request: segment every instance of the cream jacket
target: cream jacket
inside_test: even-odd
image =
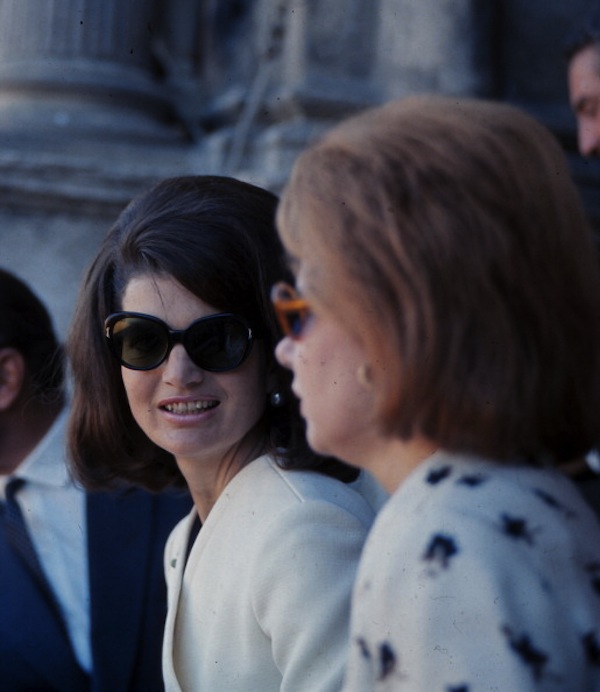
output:
[[[314,472],[282,471],[267,455],[252,462],[232,479],[216,503],[195,542],[185,566],[185,555],[188,538],[195,516],[193,512],[175,528],[166,546],[165,561],[169,605],[163,652],[163,666],[166,688],[168,692],[270,692],[281,691],[332,692],[341,688],[348,644],[349,604],[356,569],[364,541],[383,496],[371,479],[363,474],[350,486]]]

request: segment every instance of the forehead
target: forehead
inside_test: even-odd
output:
[[[160,318],[173,326],[184,327],[192,321],[200,317],[220,312],[215,307],[208,304],[193,294],[172,277],[164,275],[146,274],[139,274],[131,278],[126,284],[123,296],[122,305],[123,310],[149,314]]]
[[[600,46],[593,44],[584,48],[573,56],[569,64],[569,85],[571,92],[571,99],[574,103],[578,97],[592,92],[600,94]]]

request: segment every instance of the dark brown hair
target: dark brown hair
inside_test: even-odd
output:
[[[45,404],[61,402],[64,396],[64,364],[63,351],[56,337],[48,310],[41,301],[25,283],[8,271],[0,269],[0,348],[11,347],[19,351],[24,359],[31,382],[32,395]]]
[[[172,277],[191,293],[218,309],[242,315],[261,337],[253,347],[263,348],[277,381],[276,389],[283,395],[283,407],[268,406],[259,424],[265,428],[271,450],[280,452],[282,465],[287,468],[309,468],[345,479],[354,477],[352,469],[334,460],[319,458],[307,448],[297,404],[290,390],[290,375],[273,359],[273,349],[280,336],[269,298],[269,288],[286,274],[283,252],[273,225],[277,198],[266,190],[229,178],[214,176],[191,176],[164,180],[136,199],[123,211],[105,239],[83,282],[67,345],[74,377],[74,394],[69,430],[69,445],[77,474],[88,487],[109,487],[122,480],[157,490],[182,480],[172,455],[150,441],[134,420],[127,401],[119,365],[111,353],[103,333],[103,320],[111,313],[121,309],[121,300],[128,281],[137,274],[157,274]]]
[[[367,111],[341,124],[299,157],[279,207],[278,224],[286,246],[301,259],[312,256],[311,295],[330,309],[370,353],[379,401],[378,415],[384,432],[405,439],[422,434],[450,451],[470,452],[496,459],[567,459],[582,454],[598,442],[600,399],[600,276],[590,230],[564,156],[553,136],[541,125],[514,107],[490,102],[423,96],[410,98]]]
[[[596,0],[593,0],[587,13],[583,19],[578,21],[570,30],[565,39],[564,52],[566,59],[570,60],[577,54],[585,48],[594,45],[600,50],[600,6]]]

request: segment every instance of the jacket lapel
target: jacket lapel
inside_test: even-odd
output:
[[[38,583],[8,546],[0,526],[0,678],[4,689],[36,689],[59,690],[66,692],[80,692],[88,687],[88,678],[77,663],[64,629],[39,588]]]
[[[136,657],[142,622],[142,613],[146,586],[144,577],[149,559],[151,531],[152,497],[139,491],[124,494],[106,493],[89,493],[87,503],[88,525],[88,549],[92,629],[91,633],[94,668],[93,689],[125,689],[133,674],[132,667]]]
[[[166,554],[166,578],[168,594],[168,608],[165,626],[163,658],[163,672],[168,689],[176,692],[180,692],[181,688],[174,669],[173,651],[175,643],[175,630],[177,618],[185,568],[188,556],[188,546],[189,537],[197,518],[196,513],[190,513],[185,520],[185,527],[180,527],[176,535],[174,533],[175,540],[171,537],[168,554]]]

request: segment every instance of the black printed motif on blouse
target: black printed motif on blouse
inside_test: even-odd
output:
[[[441,534],[435,534],[430,541],[426,549],[422,559],[430,564],[439,568],[444,569],[448,568],[450,559],[458,553],[459,549],[455,540],[452,536]]]
[[[504,626],[502,630],[506,637],[512,650],[520,657],[524,664],[530,667],[533,676],[536,681],[541,680],[544,674],[544,668],[549,660],[547,654],[535,647],[531,640],[530,636],[526,634],[516,635],[508,626]]]
[[[389,643],[385,642],[379,646],[379,671],[377,679],[381,681],[385,679],[394,672],[396,665],[396,656]]]
[[[564,514],[567,518],[572,519],[576,517],[576,513],[561,503],[551,494],[542,489],[536,488],[533,491],[535,495],[539,498],[548,506]]]
[[[469,487],[477,487],[481,485],[487,481],[487,477],[481,474],[467,474],[458,479],[457,484],[463,485]]]
[[[452,471],[452,467],[448,465],[436,469],[432,469],[428,474],[426,478],[426,482],[431,485],[436,485],[442,481],[449,477]]]
[[[505,513],[503,513],[501,517],[501,530],[508,536],[517,540],[523,540],[529,545],[534,545],[533,534],[530,528],[529,528],[525,519],[517,517],[512,517]]]
[[[358,637],[356,641],[360,651],[361,656],[369,661],[371,659],[371,655],[367,644],[364,638]]]
[[[593,666],[600,667],[600,642],[595,631],[591,631],[582,638],[583,644],[587,661]]]

